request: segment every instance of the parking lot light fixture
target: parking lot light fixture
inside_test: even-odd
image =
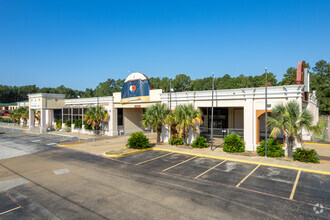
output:
[[[267,159],[267,66],[265,69],[265,156]]]
[[[171,95],[172,91],[174,91],[171,86],[171,79],[170,82],[170,116],[172,116],[171,101]],[[171,120],[170,118],[169,131],[169,145],[171,145],[171,127],[172,125]]]

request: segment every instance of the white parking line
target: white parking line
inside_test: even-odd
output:
[[[49,146],[52,145],[56,145],[58,143],[48,143],[50,144],[45,144]]]

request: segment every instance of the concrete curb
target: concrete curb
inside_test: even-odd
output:
[[[79,142],[79,143],[65,144],[57,144],[57,146],[62,147],[70,146],[79,145],[87,142]]]
[[[321,145],[330,146],[330,144],[324,143],[310,142],[304,142],[304,144],[310,144],[317,145]]]

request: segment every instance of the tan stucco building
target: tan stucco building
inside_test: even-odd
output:
[[[137,131],[145,131],[141,124],[143,112],[145,108],[156,103],[163,103],[170,106],[173,111],[176,106],[190,104],[199,109],[203,112],[203,121],[197,134],[191,133],[189,142],[199,135],[209,136],[210,132],[212,97],[212,90],[164,93],[161,89],[150,90],[149,100],[132,100],[121,104],[121,92],[114,93],[113,96],[88,98],[70,99],[64,99],[64,95],[56,94],[33,94],[29,95],[29,104],[31,114],[34,108],[41,111],[41,119],[40,128],[41,132],[45,132],[49,129],[55,127],[55,120],[61,120],[64,122],[69,119],[74,123],[75,120],[82,118],[84,114],[89,106],[98,105],[104,106],[109,111],[109,117],[108,124],[104,126],[104,134],[112,136],[127,134]],[[213,102],[214,110],[213,124],[215,137],[221,137],[234,132],[244,137],[247,151],[255,151],[258,144],[265,135],[265,87],[259,87],[257,88],[250,88],[219,90],[215,90]],[[268,87],[268,112],[271,112],[274,106],[281,103],[286,103],[290,101],[297,101],[301,109],[308,109],[314,117],[313,123],[316,124],[319,118],[318,111],[318,104],[316,99],[315,92],[309,92],[309,83],[307,69],[302,67],[300,73],[297,73],[297,84],[295,85]],[[165,126],[163,128],[162,140],[167,143],[169,134],[169,128]],[[304,131],[302,137],[306,140],[310,140],[310,134]],[[30,128],[35,126],[32,115],[30,118]],[[76,132],[72,125],[72,132]],[[84,132],[84,125],[83,128],[80,132]]]

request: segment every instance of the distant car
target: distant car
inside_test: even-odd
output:
[[[9,113],[5,113],[4,116],[10,116],[10,114]]]

